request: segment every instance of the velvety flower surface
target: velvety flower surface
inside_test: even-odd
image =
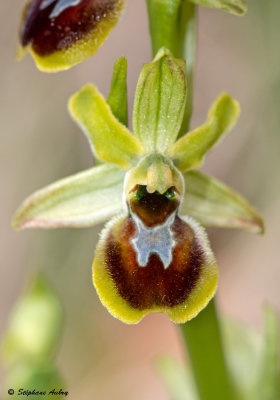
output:
[[[34,58],[39,69],[46,71],[54,71],[68,68],[80,62],[94,54],[105,39],[118,20],[123,6],[123,0],[30,0],[24,8],[20,30],[20,48],[19,55],[23,54],[27,50],[31,53]]]
[[[113,219],[103,231],[97,248],[93,266],[93,278],[96,289],[102,302],[114,316],[128,323],[136,323],[149,312],[164,312],[175,322],[180,323],[195,316],[208,302],[216,291],[218,273],[214,256],[208,244],[206,234],[198,224],[190,218],[175,215],[170,226],[155,225],[146,236],[139,233],[139,226],[131,216],[123,216]],[[138,259],[144,254],[150,255],[142,262]],[[168,239],[168,235],[172,236],[173,246]],[[136,239],[140,241],[139,246],[135,246]],[[157,230],[163,229],[162,236]],[[169,253],[169,257],[165,257],[165,253]],[[148,229],[144,225],[142,229]]]
[[[184,61],[175,59],[166,49],[162,49],[151,63],[144,65],[137,84],[133,112],[133,135],[127,127],[126,62],[124,58],[116,61],[110,92],[106,102],[95,86],[88,84],[70,98],[69,107],[72,116],[86,134],[95,156],[103,163],[88,170],[57,182],[33,194],[24,202],[15,215],[14,224],[16,229],[35,227],[45,228],[90,226],[115,216],[102,231],[93,262],[93,281],[101,301],[111,314],[127,323],[138,323],[147,313],[164,312],[176,323],[182,323],[192,318],[205,307],[216,291],[218,276],[216,262],[204,229],[200,224],[207,226],[238,227],[261,233],[263,229],[262,219],[245,199],[220,182],[194,169],[201,165],[206,154],[234,125],[239,115],[239,104],[227,94],[221,94],[211,107],[206,122],[199,127],[178,138],[183,116],[187,91]]]

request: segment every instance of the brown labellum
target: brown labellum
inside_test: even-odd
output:
[[[151,254],[147,265],[144,267],[139,266],[136,257],[136,253],[131,243],[131,239],[136,235],[136,228],[132,218],[126,218],[120,225],[117,230],[112,231],[108,236],[105,251],[105,255],[108,272],[112,278],[120,295],[124,299],[133,307],[141,310],[158,306],[172,307],[185,302],[196,283],[199,277],[201,266],[204,261],[203,250],[196,239],[193,231],[182,219],[176,217],[172,228],[176,245],[173,251],[171,264],[165,269],[161,260],[157,254]]]
[[[104,20],[112,20],[112,26],[116,19],[116,11],[118,11],[123,1],[117,0],[32,0],[27,5],[24,11],[22,23],[20,31],[20,42],[23,48],[30,44],[34,52],[42,57],[69,48],[72,44],[85,37],[89,33],[98,29]]]
[[[217,286],[217,268],[214,256],[209,246],[205,232],[195,221],[188,217],[182,217],[178,216],[179,196],[175,187],[169,188],[163,195],[157,192],[149,193],[145,185],[136,185],[129,193],[127,198],[129,215],[116,218],[109,223],[102,233],[101,238],[98,244],[93,265],[93,280],[97,291],[103,303],[113,315],[128,323],[138,323],[148,312],[164,312],[175,322],[184,322],[194,317],[208,302],[214,294]]]

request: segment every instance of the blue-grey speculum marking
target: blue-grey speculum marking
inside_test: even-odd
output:
[[[50,19],[58,17],[65,9],[78,5],[82,0],[58,0],[58,1],[51,13],[49,17]],[[57,0],[44,0],[41,5],[40,8],[42,11]]]
[[[173,223],[175,218],[176,212],[172,213],[163,224],[150,227],[146,227],[139,217],[134,214],[132,216],[137,228],[137,232],[135,236],[130,240],[133,247],[136,253],[139,266],[144,267],[148,264],[149,258],[151,254],[157,254],[161,260],[166,270],[172,261],[173,248],[176,246],[176,242],[174,238],[174,234],[171,229]]]

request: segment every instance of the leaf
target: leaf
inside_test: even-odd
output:
[[[257,383],[256,398],[260,400],[278,400],[280,397],[280,374],[279,351],[279,340],[280,338],[276,311],[271,306],[266,306],[264,314],[265,318],[265,329],[263,343],[263,351],[261,363],[261,372]]]
[[[227,319],[223,319],[222,329],[224,342],[227,350],[226,354],[234,380],[238,386],[241,395],[240,398],[248,400],[277,400],[280,398],[279,385],[280,382],[279,377],[280,373],[279,364],[279,331],[276,312],[272,307],[266,306],[264,311],[265,323],[264,333],[263,337],[256,331],[246,325]]]
[[[54,350],[56,349],[61,332],[62,326],[62,307],[56,295],[42,274],[38,274],[31,281],[26,291],[17,302],[9,320],[7,329],[4,337],[3,350],[3,356],[6,367],[17,364],[19,360],[23,359],[27,361],[38,362],[53,357]]]
[[[130,131],[115,118],[110,108],[102,96],[95,87],[94,85],[86,84],[82,89],[71,97],[69,101],[69,109],[73,118],[84,131],[90,142],[93,151],[100,160],[119,165],[122,169],[130,169],[137,161],[138,157],[142,154],[143,150],[141,143],[132,135]]]
[[[198,400],[195,385],[192,377],[190,371],[184,368],[184,366],[180,365],[176,359],[168,355],[161,355],[156,361],[156,365],[159,372],[162,378],[166,385],[172,399],[173,400]]]
[[[157,152],[164,153],[175,141],[181,125],[183,116],[186,98],[186,90],[185,61],[174,58],[168,50],[162,48],[152,62],[144,65],[141,71],[136,89],[133,113],[133,129],[136,136],[145,147],[146,152]]]
[[[27,228],[45,228],[68,227],[87,227],[102,222],[121,210],[123,206],[122,201],[122,194],[123,182],[125,173],[117,167],[104,164],[63,179],[46,187],[36,192],[26,199],[16,213],[13,222],[14,229],[21,230]]]
[[[203,125],[188,133],[177,141],[168,152],[168,155],[173,159],[176,166],[183,172],[187,170],[200,167],[206,154],[224,135],[230,131],[235,124],[240,114],[240,107],[238,102],[232,98],[227,94],[225,93],[220,95],[211,108],[209,112],[207,122],[203,124]]]
[[[259,377],[261,358],[261,336],[251,327],[238,321],[227,318],[222,318],[221,321],[222,335],[225,351],[226,360],[230,370],[233,381],[234,382],[239,394],[238,399],[256,400],[256,383]]]
[[[245,14],[247,10],[247,6],[245,2],[242,0],[189,0],[192,2],[198,5],[199,5],[211,8],[216,8],[230,13],[236,15],[240,16]]]
[[[245,229],[257,233],[264,233],[264,224],[262,218],[252,206],[240,195],[221,182],[198,171],[190,171],[184,174],[185,184],[185,196],[180,211],[182,215],[186,214],[192,217],[205,226],[213,226]]]
[[[127,85],[126,81],[127,77],[127,61],[125,57],[121,57],[120,59],[115,62],[113,74],[111,84],[110,91],[107,100],[107,102],[111,109],[113,114],[123,125],[128,126],[127,93]]]

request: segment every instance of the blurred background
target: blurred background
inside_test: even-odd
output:
[[[183,357],[180,341],[176,328],[165,316],[156,315],[148,316],[138,326],[127,326],[112,318],[99,301],[91,282],[91,264],[101,225],[91,229],[14,232],[11,227],[12,215],[22,200],[33,191],[61,178],[91,166],[93,161],[86,138],[69,117],[66,106],[68,98],[86,82],[94,82],[106,96],[108,92],[114,60],[124,54],[128,60],[128,77],[130,108],[131,113],[133,94],[141,66],[151,58],[145,1],[129,0],[121,21],[95,56],[67,72],[52,75],[40,73],[29,56],[19,63],[14,59],[20,13],[24,0],[0,2],[0,44],[1,48],[0,99],[1,144],[0,156],[1,170],[1,223],[0,330],[4,330],[13,305],[25,286],[31,273],[39,269],[43,270],[61,299],[65,312],[65,330],[58,357],[58,365],[67,382],[71,399],[87,400],[91,398],[102,400],[110,398],[140,400],[169,399],[165,389],[154,367],[155,356],[163,352],[169,352],[179,358]],[[257,207],[265,219],[267,232],[264,237],[238,231],[210,229],[210,239],[217,258],[220,271],[218,302],[222,312],[247,323],[260,330],[262,325],[262,306],[267,301],[280,312],[279,228],[280,224],[279,202],[280,86],[279,20],[280,5],[278,0],[248,0],[249,10],[245,18],[237,18],[222,12],[200,8],[197,62],[195,74],[195,100],[192,127],[203,123],[210,104],[221,91],[228,91],[240,101],[242,108],[241,118],[234,130],[207,158],[203,170],[217,177],[239,191]]]

